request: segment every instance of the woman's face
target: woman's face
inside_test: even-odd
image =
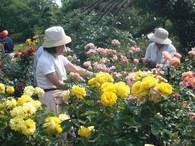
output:
[[[157,43],[156,44],[156,45],[159,49],[163,47],[165,45]]]
[[[65,45],[61,45],[63,46],[59,46],[56,48],[56,52],[58,52],[55,54],[59,55],[63,55],[67,50]]]

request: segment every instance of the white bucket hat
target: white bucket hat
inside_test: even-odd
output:
[[[64,31],[64,29],[60,26],[54,26],[52,27],[51,27],[45,30],[45,34],[44,38],[43,47],[48,48],[55,47],[67,44],[71,42],[71,37],[67,36]]]
[[[162,28],[158,28],[154,30],[156,31],[153,33],[148,34],[147,36],[151,41],[161,44],[170,44],[173,42],[168,38],[169,34],[168,31]]]

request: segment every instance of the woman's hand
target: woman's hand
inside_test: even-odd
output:
[[[79,73],[71,72],[70,71],[70,76],[77,80],[84,81],[86,81],[82,78],[84,77],[81,77]]]

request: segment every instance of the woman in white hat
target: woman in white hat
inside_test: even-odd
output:
[[[172,54],[173,53],[177,52],[176,51],[175,47],[172,45],[172,41],[168,38],[169,34],[168,31],[162,28],[157,28],[154,33],[151,33],[147,35],[147,36],[152,43],[150,43],[146,51],[146,53],[143,61],[151,67],[153,67],[152,68],[156,66],[156,64],[166,64],[166,62],[163,57],[162,54],[163,51],[166,51]]]
[[[67,80],[67,74],[68,72],[72,72],[77,73],[82,76],[87,75],[93,75],[93,73],[86,70],[82,68],[72,64],[71,62],[67,60],[67,58],[63,56],[64,52],[66,52],[66,44],[70,43],[71,42],[71,38],[65,34],[64,29],[60,26],[54,26],[45,30],[44,42],[43,43],[42,47],[39,48],[35,57],[34,64],[34,70],[35,74],[36,86],[40,87],[45,90],[45,94],[44,96],[40,98],[40,101],[47,106],[47,111],[51,111],[57,114],[59,114],[61,108],[60,106],[63,100],[64,94],[63,94],[65,90],[67,90],[65,87],[65,82],[63,82]]]

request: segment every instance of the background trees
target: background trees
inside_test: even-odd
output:
[[[83,39],[90,41],[94,41],[98,43],[99,40],[95,38],[83,36],[81,35],[92,35],[91,31],[93,30],[96,34],[105,36],[103,39],[112,35],[106,34],[108,35],[100,34],[107,31],[100,32],[100,27],[103,31],[109,27],[108,32],[112,30],[117,30],[130,33],[135,40],[139,40],[143,38],[143,36],[150,32],[156,27],[164,27],[169,30],[170,34],[179,51],[185,54],[189,49],[195,45],[195,18],[195,0],[165,0],[161,1],[157,0],[145,0],[144,2],[141,0],[136,1],[130,0],[120,0],[122,1],[110,0],[62,0],[62,7],[58,7],[52,0],[0,0],[1,5],[0,6],[1,11],[0,16],[0,25],[8,29],[15,41],[23,41],[38,31],[42,31],[46,28],[52,25],[63,25],[68,33],[74,37],[80,43],[84,43]],[[78,48],[77,44],[71,44],[75,47]],[[91,33],[83,33],[84,31],[87,31]]]

